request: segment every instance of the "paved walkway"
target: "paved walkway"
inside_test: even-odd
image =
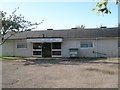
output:
[[[2,81],[3,88],[117,88],[118,86],[118,61],[117,59],[95,60],[85,60],[71,59],[71,60],[59,58],[60,59],[55,59],[35,58],[24,58],[26,59],[11,60],[7,60],[3,61],[2,66],[3,74],[3,83]]]

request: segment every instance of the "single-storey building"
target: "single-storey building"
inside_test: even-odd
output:
[[[15,36],[10,37],[9,40],[8,40],[1,46],[0,47],[2,50],[1,56],[12,56],[31,57],[117,57],[119,56],[118,53],[120,47],[119,34],[119,28],[103,28],[85,29],[79,29],[71,28],[73,29],[63,30],[47,30],[31,31],[27,31],[15,34]],[[6,36],[7,38],[7,35]]]

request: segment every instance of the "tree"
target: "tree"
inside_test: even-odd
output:
[[[3,11],[0,11],[0,15],[1,19],[0,17],[1,22],[0,27],[0,33],[1,35],[0,36],[2,40],[0,44],[1,45],[6,42],[9,38],[17,33],[22,33],[20,32],[26,31],[37,28],[38,27],[34,27],[41,24],[42,22],[43,24],[43,20],[39,23],[35,22],[37,23],[33,23],[24,19],[24,15],[23,17],[20,13],[20,15],[16,15],[16,11],[20,8],[16,8],[12,13],[11,15],[7,16],[7,13]],[[9,35],[7,35],[7,37],[4,36],[9,33]]]
[[[103,13],[104,14],[111,14],[111,12],[109,8],[108,9],[108,4],[110,0],[104,0],[103,3],[98,3],[100,2],[97,3],[96,8],[93,8],[92,11],[95,11],[96,9],[97,14]],[[120,1],[120,0],[115,0],[116,6]]]
[[[84,29],[86,27],[83,25],[79,25],[81,26],[77,26],[74,28],[80,29]]]

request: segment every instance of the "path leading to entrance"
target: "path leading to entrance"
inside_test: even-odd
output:
[[[44,60],[46,59],[38,59],[26,58],[22,60],[7,60],[3,61],[3,84],[3,88],[117,88],[118,86],[118,61],[117,59],[103,60],[91,60],[93,61],[73,60],[71,59],[70,61],[63,59],[65,60],[59,59],[53,60],[53,58],[50,62],[50,59]]]

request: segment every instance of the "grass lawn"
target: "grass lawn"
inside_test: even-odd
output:
[[[62,59],[75,60],[101,60],[105,59],[103,60],[110,59],[120,59],[120,58],[115,57],[117,58],[101,58],[97,57],[99,58],[93,57],[82,57],[80,58],[62,58]],[[34,60],[38,59],[36,60],[41,59],[39,60],[44,59],[44,58],[39,58],[31,57],[27,58],[23,57],[0,57],[0,59],[23,59],[24,58],[30,60]],[[55,59],[53,60],[61,59],[59,58],[45,58],[45,59],[49,60],[50,59]]]
[[[19,59],[23,57],[21,57],[0,57],[0,59]]]

